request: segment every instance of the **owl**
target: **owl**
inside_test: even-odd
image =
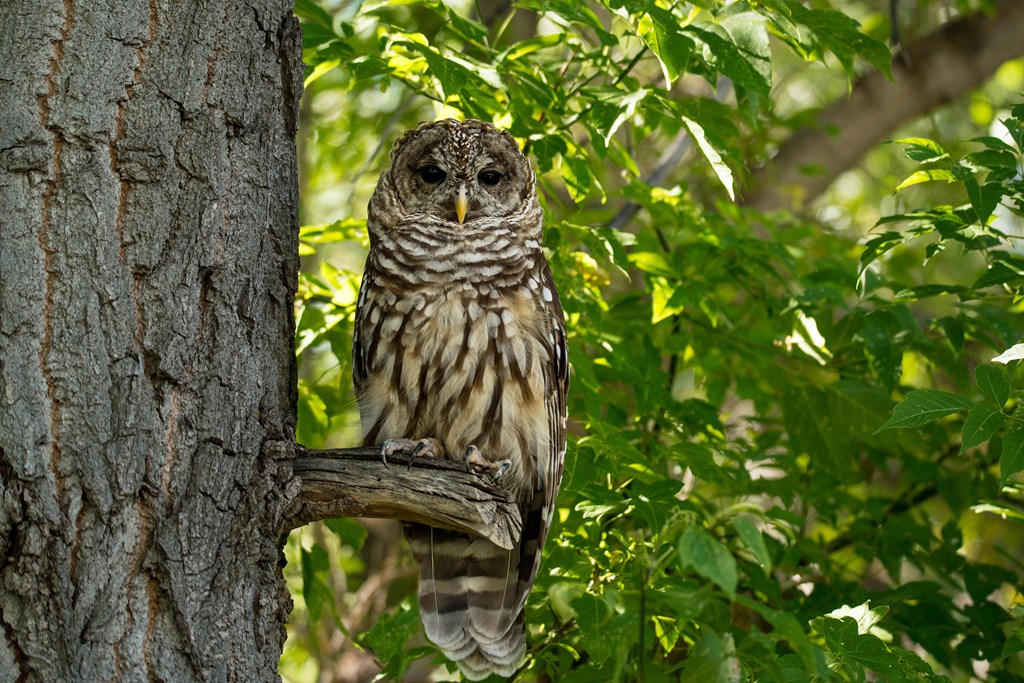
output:
[[[524,605],[538,569],[563,471],[566,442],[567,348],[563,311],[541,245],[543,215],[537,199],[536,177],[513,137],[483,122],[447,120],[423,124],[405,134],[394,144],[390,167],[381,177],[367,210],[370,245],[356,311],[353,374],[365,445],[380,446],[384,458],[397,452],[490,464],[498,481],[512,492],[523,518],[522,536],[510,551],[469,535],[418,525],[406,525],[405,534],[420,568],[418,599],[426,636],[472,680],[514,673],[525,655]]]

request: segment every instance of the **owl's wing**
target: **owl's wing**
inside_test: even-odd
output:
[[[356,394],[358,397],[361,387],[368,375],[367,363],[368,351],[364,337],[366,325],[362,324],[367,308],[367,301],[369,293],[370,265],[368,260],[361,280],[353,330],[353,351],[352,374]]]
[[[541,269],[542,300],[546,308],[549,334],[545,342],[550,344],[549,351],[550,364],[543,368],[549,452],[536,454],[536,470],[543,474],[538,479],[534,494],[522,508],[523,528],[520,550],[518,596],[518,610],[522,609],[539,567],[543,547],[549,532],[564,468],[567,432],[567,396],[569,381],[568,347],[564,315],[549,267],[545,262]]]

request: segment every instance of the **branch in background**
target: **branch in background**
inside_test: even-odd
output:
[[[660,156],[654,169],[643,179],[648,186],[661,186],[667,181],[672,171],[681,161],[690,148],[691,139],[688,129],[683,126]],[[608,225],[612,228],[619,230],[625,229],[640,208],[639,203],[631,202],[621,208]],[[728,98],[733,90],[732,80],[721,78],[714,98],[720,102]],[[664,238],[659,232],[659,237],[663,246],[667,248]]]
[[[690,147],[690,139],[689,132],[686,128],[682,128],[661,155],[654,169],[644,179],[645,183],[652,186],[658,186],[666,181],[671,170],[677,166]],[[631,221],[640,208],[639,204],[635,202],[629,202],[620,209],[609,224],[609,227],[622,231]]]
[[[292,463],[294,475],[301,483],[299,492],[282,524],[284,532],[311,522],[329,518],[358,516],[395,519],[449,529],[485,538],[503,548],[510,549],[520,536],[522,524],[519,511],[509,492],[493,481],[483,468],[474,467],[472,472],[467,472],[463,464],[445,460],[418,457],[409,467],[408,456],[392,457],[389,468],[382,463],[380,449],[375,447],[315,451],[296,446],[297,456]]]
[[[977,13],[950,21],[928,36],[904,47],[894,61],[892,82],[879,72],[871,72],[855,84],[848,98],[833,103],[818,115],[818,126],[798,132],[783,144],[774,158],[752,175],[745,202],[747,206],[766,211],[805,206],[828,188],[838,175],[854,166],[867,151],[887,138],[904,122],[923,115],[979,87],[1006,61],[1024,55],[1024,3],[1020,0],[995,0],[992,15]]]

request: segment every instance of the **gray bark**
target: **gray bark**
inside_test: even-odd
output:
[[[297,264],[297,207],[294,138],[301,75],[299,33],[289,0],[6,0],[0,4],[0,431],[0,681],[275,681],[289,601],[278,571],[281,515],[293,428],[295,395],[292,310]]]

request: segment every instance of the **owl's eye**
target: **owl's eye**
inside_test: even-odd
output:
[[[416,171],[423,181],[429,184],[435,184],[443,181],[446,177],[446,172],[434,165],[428,165],[418,168]]]
[[[491,170],[483,170],[478,175],[478,179],[482,184],[490,186],[496,186],[500,181],[502,176],[499,172]]]

